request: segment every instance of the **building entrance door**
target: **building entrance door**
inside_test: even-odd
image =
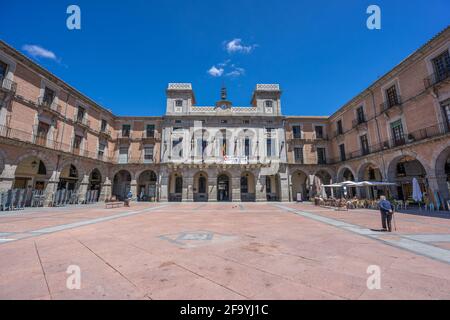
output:
[[[230,200],[229,193],[229,179],[227,175],[221,175],[218,177],[217,198],[218,196],[217,200],[220,201],[228,201]]]

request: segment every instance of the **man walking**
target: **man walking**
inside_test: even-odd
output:
[[[379,204],[381,216],[382,224],[383,231],[387,231],[391,232],[392,230],[391,224],[393,213],[393,207],[389,201],[387,200],[385,196],[380,196],[380,199]]]

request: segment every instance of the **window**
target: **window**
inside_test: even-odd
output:
[[[107,126],[107,121],[104,119],[102,119],[101,122],[101,132],[106,132]]]
[[[403,145],[405,142],[403,128],[401,119],[391,123],[391,125],[392,137],[394,146]]]
[[[399,105],[399,98],[397,94],[397,90],[395,85],[393,85],[386,90],[387,107],[389,108],[394,106]]]
[[[83,137],[81,136],[75,135],[73,142],[73,153],[78,154],[79,154],[82,141]]]
[[[319,147],[315,150],[317,150],[317,156],[318,164],[326,164],[326,157],[325,148]]]
[[[294,158],[296,163],[304,164],[302,163],[304,162],[303,155],[303,148],[301,147],[295,147],[294,150]]]
[[[203,137],[199,137],[198,139],[197,137],[197,156],[204,158],[203,157],[203,156],[205,153],[207,146],[207,139],[206,141]]]
[[[438,82],[443,80],[450,76],[450,59],[449,52],[448,50],[441,54],[437,57],[432,60],[435,74],[436,74],[436,81]]]
[[[343,134],[343,129],[342,120],[338,120],[337,123],[337,133],[338,135]]]
[[[341,161],[345,161],[346,160],[345,145],[346,144],[340,144],[339,147],[340,153],[340,157]]]
[[[182,112],[183,100],[176,100],[175,103],[175,112]]]
[[[226,120],[220,120],[220,123],[222,124],[226,124],[229,122]]]
[[[276,156],[275,147],[275,139],[269,138],[267,138],[266,141],[266,153],[268,157],[272,157]]]
[[[128,146],[123,146],[119,147],[119,163],[122,164],[128,163]]]
[[[248,137],[247,136],[244,140],[244,156],[249,157],[250,157],[250,152],[251,151],[250,144],[250,138]]]
[[[43,100],[43,104],[49,106],[53,103],[55,96],[55,92],[47,87],[45,87],[44,92]]]
[[[149,138],[150,138],[154,137],[155,129],[155,125],[153,124],[148,124],[146,127],[146,137]]]
[[[99,142],[98,155],[98,159],[103,159],[106,147],[106,143],[104,142]]]
[[[360,141],[362,154],[365,155],[369,154],[369,148],[367,135],[365,134],[360,136]]]
[[[5,63],[1,61],[0,62],[0,80],[1,80],[6,77],[6,73],[8,65]]]
[[[370,167],[368,171],[369,179],[370,180],[376,180],[376,177],[374,168]]]
[[[292,125],[293,135],[294,139],[301,139],[302,135],[301,130],[301,126],[299,125],[294,125],[293,127]]]
[[[450,100],[449,100],[442,104],[442,109],[444,120],[446,124],[446,130],[449,131],[450,129]]]
[[[122,127],[122,137],[130,137],[131,127],[131,125],[127,124],[123,124]]]
[[[365,117],[364,110],[363,106],[361,106],[357,108],[357,123],[360,124],[365,122]]]
[[[323,126],[315,126],[315,131],[316,139],[323,139],[324,137]]]
[[[406,170],[405,166],[403,162],[399,162],[397,165],[396,169],[397,173],[398,178],[399,177],[404,176],[406,176]]]
[[[180,138],[174,139],[172,142],[172,152],[175,158],[180,158],[183,156],[182,143],[183,139],[181,136]]]
[[[153,162],[153,155],[154,147],[152,146],[148,146],[144,147],[144,163],[149,163]]]
[[[39,161],[38,173],[37,174],[41,175],[45,175],[47,174],[45,165],[44,164],[42,161]]]
[[[271,182],[271,181],[270,177],[266,177],[266,193],[272,193]]]
[[[177,119],[176,121],[175,119],[175,124],[180,124],[183,122],[181,120]]]
[[[272,113],[273,111],[273,101],[271,100],[266,100],[265,103],[265,109],[266,113]]]
[[[85,109],[83,107],[79,106],[78,109],[77,114],[77,118],[75,119],[79,122],[82,122],[84,118],[85,114]]]
[[[241,188],[241,193],[248,193],[248,177],[246,176],[241,176],[241,182],[240,180]]]
[[[250,124],[250,120],[243,120],[243,124]]]
[[[204,176],[200,176],[198,182],[198,193],[206,193],[206,178]]]
[[[37,128],[36,137],[36,144],[40,145],[45,146],[47,141],[47,136],[49,129],[49,125],[45,123],[41,122],[40,121]]]

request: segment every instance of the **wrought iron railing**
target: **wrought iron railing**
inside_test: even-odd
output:
[[[382,111],[383,112],[391,108],[396,106],[400,106],[402,105],[402,101],[401,96],[397,95],[395,99],[389,100],[389,99],[384,102],[380,104],[380,107]]]
[[[445,80],[450,79],[450,66],[449,64],[446,68],[441,71],[437,73],[434,73],[424,79],[424,84],[426,89],[435,85]]]
[[[0,86],[1,88],[15,93],[17,89],[17,83],[13,81],[2,76],[0,76]]]

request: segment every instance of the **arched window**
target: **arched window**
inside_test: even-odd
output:
[[[248,177],[246,176],[242,176],[241,179],[241,193],[248,193]]]

